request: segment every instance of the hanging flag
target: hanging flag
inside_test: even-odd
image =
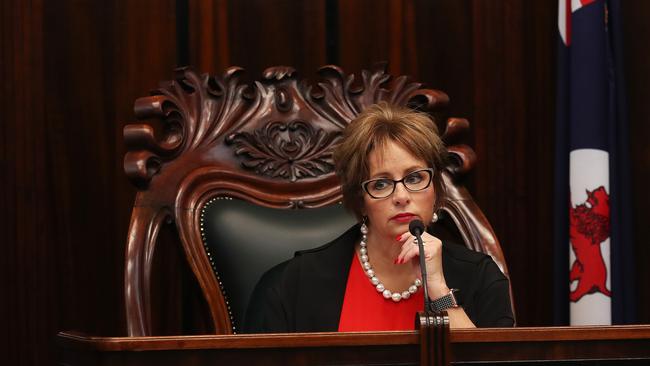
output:
[[[559,39],[556,143],[555,220],[555,321],[557,325],[617,324],[634,322],[634,262],[628,187],[627,125],[622,68],[619,15],[620,5],[617,0],[560,0],[558,16]]]

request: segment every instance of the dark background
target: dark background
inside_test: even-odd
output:
[[[314,77],[317,68],[330,62],[354,74],[380,60],[388,60],[391,74],[406,74],[450,95],[449,115],[468,118],[473,128],[470,142],[478,154],[478,165],[467,183],[499,235],[511,272],[519,323],[523,326],[552,324],[552,224],[557,2],[546,0],[213,0],[32,0],[0,1],[0,163],[1,221],[0,304],[2,325],[0,354],[5,364],[37,365],[54,362],[56,351],[54,340],[57,331],[75,329],[98,335],[124,335],[123,264],[126,234],[135,191],[122,172],[122,126],[134,121],[132,109],[135,98],[144,96],[162,80],[172,79],[175,66],[189,64],[201,71],[220,74],[229,65],[242,65],[253,79],[267,66],[281,64],[292,65],[304,76]],[[650,254],[646,239],[649,235],[646,187],[650,186],[650,124],[647,117],[646,86],[650,80],[650,50],[648,46],[650,2],[640,0],[623,1],[623,21],[634,193],[639,322],[650,323],[650,271],[645,263]]]

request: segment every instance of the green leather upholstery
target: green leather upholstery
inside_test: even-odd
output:
[[[356,219],[339,204],[315,209],[275,209],[263,207],[241,200],[221,197],[212,200],[204,206],[201,213],[203,242],[211,260],[212,268],[217,274],[229,302],[231,317],[237,330],[244,322],[245,310],[255,285],[263,273],[279,263],[291,258],[296,251],[320,246],[336,238],[356,223]]]

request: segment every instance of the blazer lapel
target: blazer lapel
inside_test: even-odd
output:
[[[300,332],[327,331],[337,331],[349,272],[354,252],[354,246],[359,237],[359,225],[357,224],[329,244],[317,249],[296,253],[302,257],[301,261],[297,293],[304,294],[297,300],[296,315],[296,331]]]

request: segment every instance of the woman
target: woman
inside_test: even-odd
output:
[[[425,114],[382,103],[370,107],[350,123],[334,153],[337,174],[341,180],[344,205],[356,215],[360,223],[330,243],[318,248],[297,253],[294,258],[273,268],[262,277],[253,294],[246,318],[246,331],[253,332],[366,331],[414,329],[415,313],[423,309],[423,291],[421,287],[418,247],[409,231],[409,223],[416,219],[433,225],[423,235],[428,294],[437,310],[447,310],[452,328],[512,326],[514,321],[510,305],[508,280],[489,256],[471,251],[461,245],[445,242],[431,234],[437,220],[436,209],[441,201],[442,189],[440,173],[446,152],[433,121]]]

